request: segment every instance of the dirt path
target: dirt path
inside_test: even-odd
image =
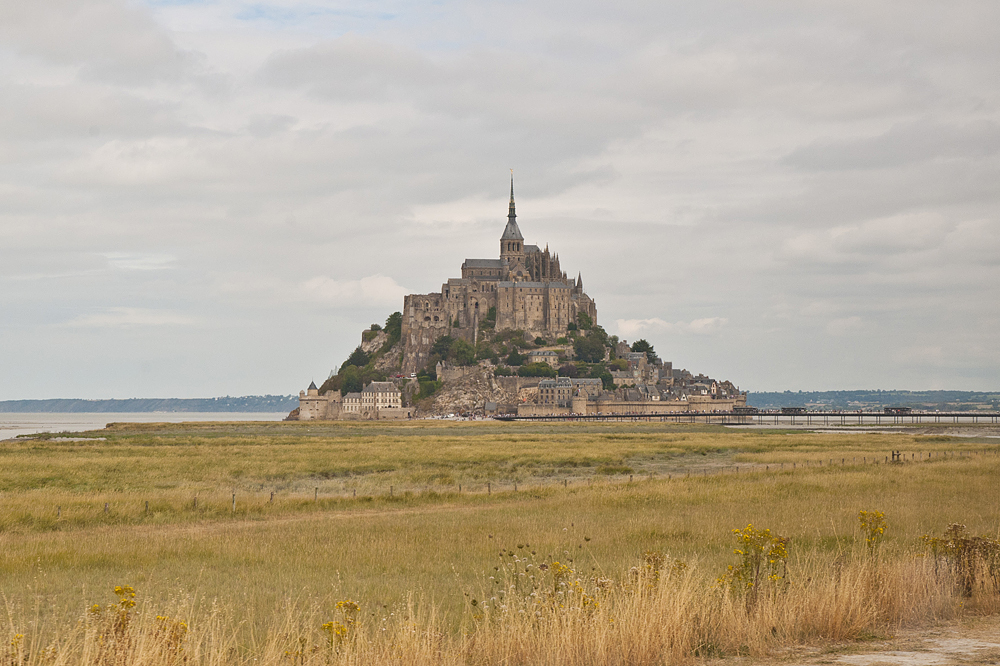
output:
[[[984,664],[1000,664],[1000,615],[982,618],[969,618],[962,621],[919,630],[905,630],[887,640],[816,648],[803,647],[790,650],[783,658],[769,662],[774,664],[812,666],[822,664],[844,666],[942,666]]]

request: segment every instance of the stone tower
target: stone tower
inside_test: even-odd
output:
[[[525,254],[524,250],[523,237],[516,222],[515,206],[513,184],[513,178],[511,178],[511,184],[509,208],[508,221],[500,240],[500,259],[512,268],[518,265],[523,266]]]

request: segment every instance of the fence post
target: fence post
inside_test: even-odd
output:
[[[390,485],[390,497],[394,496],[393,495],[393,487],[394,486]]]
[[[148,514],[149,512],[149,500],[145,501],[145,513]]]
[[[489,481],[487,485],[488,495],[491,495],[491,484]]]
[[[104,508],[104,512],[106,515],[109,511],[109,503],[107,502],[105,502]]]
[[[232,493],[232,512],[235,513],[236,507],[236,492]]]
[[[269,503],[272,504],[273,504],[274,495],[274,491],[273,490],[270,492],[270,496]]]
[[[61,506],[57,506],[57,519],[61,517]]]
[[[314,502],[318,502],[318,488],[317,486],[314,490]]]

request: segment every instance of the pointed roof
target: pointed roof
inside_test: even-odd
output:
[[[310,390],[315,390],[318,388],[317,387],[314,381],[311,381],[311,382],[308,388]]]
[[[509,208],[508,222],[500,240],[524,240],[516,222],[515,206],[513,184],[513,178],[511,175],[511,186]]]

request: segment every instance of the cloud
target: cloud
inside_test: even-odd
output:
[[[48,0],[44,3],[8,1],[0,3],[0,32],[12,46],[22,52],[57,65],[79,69],[85,77],[123,84],[145,86],[162,79],[178,80],[188,66],[189,56],[178,50],[169,37],[153,20],[149,12],[140,6],[120,0]]]
[[[175,263],[176,259],[173,255],[159,254],[129,253],[115,252],[104,254],[112,268],[122,270],[138,270],[142,271],[151,270],[160,270],[168,268]]]
[[[863,321],[861,317],[857,316],[848,317],[833,319],[827,324],[826,329],[827,333],[832,336],[845,336],[859,331],[863,329]]]
[[[697,318],[688,322],[668,322],[659,318],[641,319],[616,319],[616,326],[620,336],[626,339],[653,333],[673,333],[683,335],[713,335],[721,331],[728,323],[728,319],[723,317]]]
[[[139,393],[189,385],[193,394],[294,390],[317,368],[338,364],[357,345],[357,330],[401,307],[404,293],[435,291],[469,257],[494,257],[506,216],[507,168],[516,168],[519,223],[528,243],[549,244],[571,276],[581,271],[604,321],[628,338],[663,335],[671,356],[752,387],[923,386],[928,374],[886,351],[886,340],[964,351],[960,362],[946,354],[935,367],[935,383],[991,390],[1000,372],[995,342],[1000,306],[993,293],[1000,279],[1000,94],[995,83],[1000,47],[1000,4],[989,0],[938,2],[651,2],[441,3],[264,1],[0,0],[0,277],[1,347],[32,352],[0,354],[6,397],[50,391],[41,364],[67,368],[100,356],[92,330],[115,352],[100,369],[74,370],[80,394],[112,393],[130,372]],[[843,359],[836,343],[817,357],[816,335],[843,335],[853,353]],[[144,375],[131,370],[154,351],[164,358]],[[306,352],[281,353],[292,338]]]
[[[979,159],[996,155],[1000,150],[1000,124],[987,118],[960,125],[951,125],[927,121],[901,123],[876,136],[817,143],[796,149],[785,158],[785,163],[800,168],[818,170],[853,169],[882,169],[903,166],[927,160],[960,158]]]
[[[179,326],[190,326],[196,324],[197,320],[192,316],[177,312],[144,308],[110,307],[98,312],[81,315],[64,323],[64,326],[72,328],[120,328],[143,327]]]
[[[336,306],[364,306],[369,307],[376,306],[402,308],[403,297],[410,291],[395,282],[392,278],[378,274],[356,280],[336,280],[326,276],[316,276],[298,284],[297,295],[299,299]]]

